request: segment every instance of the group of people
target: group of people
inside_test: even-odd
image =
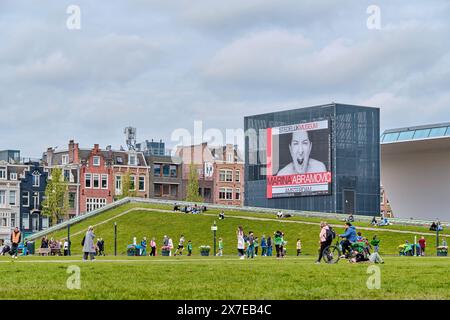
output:
[[[384,263],[384,262],[379,254],[380,241],[376,234],[370,242],[366,237],[362,236],[361,232],[357,232],[352,223],[347,221],[344,226],[345,232],[337,236],[341,239],[339,244],[342,249],[342,254],[341,258],[349,259],[349,262],[357,263],[358,262],[363,262]],[[320,225],[319,242],[320,246],[319,255],[316,263],[319,264],[324,256],[324,253],[327,247],[331,246],[332,242],[336,237],[336,234],[331,226],[327,222],[323,221]],[[371,248],[375,249],[373,253],[371,253]]]
[[[432,231],[442,231],[443,229],[443,228],[440,221],[439,222],[439,218],[438,220],[434,221],[431,225],[429,230]]]
[[[239,226],[236,233],[237,237],[237,248],[240,259],[250,258],[252,259],[256,256],[258,256],[259,248],[261,246],[261,256],[272,256],[273,246],[275,244],[276,256],[278,258],[284,258],[286,255],[286,248],[287,242],[284,238],[285,234],[283,232],[279,231],[274,232],[273,237],[273,240],[271,236],[267,237],[262,234],[261,240],[256,236],[255,236],[253,231],[249,231],[246,235],[242,226]],[[297,255],[301,254],[301,242],[298,238],[297,245]]]
[[[207,211],[207,207],[205,206],[198,206],[197,204],[193,205],[187,205],[183,207],[182,207],[176,203],[175,204],[173,210],[174,211],[183,212],[181,213],[199,214]]]
[[[9,242],[4,242],[0,252],[0,255],[5,255],[9,253],[13,259],[17,259],[19,246],[20,243],[22,238],[22,234],[17,226],[12,232],[10,237]]]
[[[164,235],[163,240],[163,245],[162,250],[169,251],[169,256],[172,256],[172,251],[174,248],[174,246],[172,238],[171,238],[166,235]],[[186,241],[184,235],[181,235],[178,242],[178,245],[173,255],[175,256],[179,255],[183,255],[183,253],[185,249],[185,243]],[[191,240],[188,240],[187,243],[186,247],[187,251],[187,256],[191,256],[192,254],[192,244]],[[155,247],[152,248],[152,252],[157,249],[156,248],[156,244],[154,241],[153,243]]]

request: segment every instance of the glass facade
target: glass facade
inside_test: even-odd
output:
[[[379,203],[380,195],[380,144],[379,109],[366,107],[337,104],[326,105],[272,113],[246,117],[244,121],[246,136],[245,146],[246,160],[246,188],[245,205],[249,206],[310,211],[346,213],[351,213],[366,215],[379,215],[380,211]],[[267,128],[324,120],[331,119],[331,155],[332,189],[330,195],[301,196],[302,197],[268,199],[266,195],[266,182]]]
[[[387,143],[422,139],[433,138],[445,137],[450,135],[450,126],[447,124],[438,124],[436,125],[424,126],[412,128],[398,129],[394,129],[384,132],[381,138],[381,143]]]

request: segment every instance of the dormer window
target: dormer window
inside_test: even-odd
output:
[[[69,161],[69,156],[67,155],[62,155],[62,165],[67,165]]]
[[[35,171],[32,176],[32,181],[33,187],[39,187],[40,185],[40,173],[37,171]]]
[[[10,173],[10,180],[17,180],[17,173]]]
[[[129,165],[134,166],[138,165],[137,164],[137,158],[136,154],[130,154],[129,157]]]
[[[118,164],[123,164],[123,158],[119,156],[116,158],[117,165]]]
[[[100,157],[98,156],[94,156],[93,159],[93,166],[100,166]]]

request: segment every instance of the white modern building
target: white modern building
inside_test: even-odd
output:
[[[450,221],[450,122],[441,124],[386,130],[381,137],[381,180],[388,196],[395,218],[410,218],[432,220]]]

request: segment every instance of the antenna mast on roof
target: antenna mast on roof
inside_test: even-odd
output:
[[[127,127],[124,129],[124,133],[126,136],[126,143],[129,150],[136,150],[136,128],[129,126],[131,127]]]

